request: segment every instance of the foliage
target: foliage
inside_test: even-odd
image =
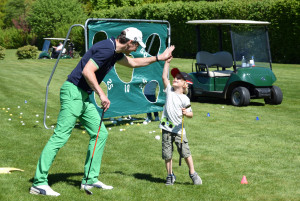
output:
[[[270,37],[271,49],[274,62],[296,63],[300,63],[300,57],[295,56],[300,48],[300,37],[298,36],[300,25],[300,20],[299,16],[300,10],[300,2],[295,0],[267,0],[263,1],[257,0],[240,1],[232,0],[225,0],[221,2],[173,2],[158,4],[148,4],[136,7],[127,7],[97,11],[92,13],[91,17],[108,18],[135,19],[144,19],[167,20],[171,23],[171,35],[172,43],[177,47],[174,53],[175,57],[194,57],[197,50],[195,26],[186,24],[187,21],[192,20],[217,19],[236,19],[253,20],[270,21],[271,25],[269,26],[270,32]],[[205,35],[202,44],[210,49],[207,50],[216,51],[217,41],[212,33],[217,33],[205,27],[201,32]],[[285,48],[282,48],[282,38],[285,42]]]
[[[1,46],[0,47],[0,60],[3,60],[5,56],[5,48]]]
[[[108,9],[120,7],[133,6],[138,6],[148,4],[153,4],[170,2],[183,1],[181,0],[80,0],[80,2],[82,2],[87,12],[90,13],[93,11],[104,9]],[[189,2],[192,1],[196,2],[201,1],[222,1],[220,0],[185,0],[185,2]]]
[[[81,6],[77,0],[64,1],[58,0],[51,0],[47,1],[43,0],[36,0],[32,5],[31,11],[27,20],[28,20],[33,32],[41,38],[46,37],[63,37],[60,35],[55,35],[56,30],[63,26],[67,24],[75,24],[82,23],[86,20],[87,16],[85,15],[83,10]]]
[[[7,0],[7,2],[5,6],[5,12],[4,19],[5,27],[7,28],[20,23],[19,21],[21,20],[24,23],[26,17],[31,4],[31,0]]]
[[[16,54],[19,60],[20,59],[36,59],[38,51],[38,48],[34,46],[28,45],[23,47],[18,48],[17,52],[16,53]]]
[[[25,43],[24,35],[22,30],[19,30],[15,28],[11,27],[12,28],[3,29],[5,30],[0,29],[0,45],[8,49],[15,48],[17,48],[21,46]]]
[[[4,21],[5,11],[5,5],[7,1],[8,0],[1,0],[0,3],[0,27],[1,29],[4,25],[4,23],[5,19]]]

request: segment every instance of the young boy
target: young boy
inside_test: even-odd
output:
[[[172,170],[172,162],[173,142],[175,141],[179,154],[182,153],[181,157],[184,158],[189,168],[189,175],[195,185],[202,185],[202,180],[194,169],[193,161],[188,144],[184,127],[183,130],[183,135],[182,152],[180,153],[181,143],[182,123],[182,119],[183,115],[189,118],[193,118],[193,113],[191,107],[187,108],[190,104],[190,99],[186,96],[188,89],[188,84],[192,84],[192,79],[187,73],[181,72],[176,68],[172,69],[171,73],[174,78],[173,82],[171,87],[168,77],[170,62],[172,58],[169,58],[165,63],[162,77],[165,89],[166,97],[166,101],[163,112],[161,120],[160,127],[162,130],[162,157],[165,161],[166,169],[168,175],[166,179],[166,185],[173,185],[176,178]]]

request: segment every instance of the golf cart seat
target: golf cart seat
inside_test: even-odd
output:
[[[229,70],[225,70],[232,67],[233,65],[233,61],[231,53],[224,51],[217,52],[213,54],[210,53],[205,51],[199,51],[196,55],[196,61],[197,63],[195,64],[196,68],[196,72],[201,75],[212,77],[225,77],[230,76],[233,71]],[[209,69],[216,66],[217,70],[213,71]]]

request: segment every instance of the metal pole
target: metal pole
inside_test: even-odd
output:
[[[235,51],[233,38],[232,29],[231,25],[229,26],[230,30],[231,41],[232,49],[232,53],[234,61],[234,66],[233,64],[234,72],[236,72],[236,62]]]
[[[43,119],[44,127],[47,129],[51,129],[49,128],[48,128],[46,124],[47,108],[47,102],[48,98],[49,86],[55,71],[57,66],[62,53],[62,52],[61,50],[54,66],[48,81],[47,83],[46,90],[45,100],[44,115],[44,121]],[[78,26],[82,27],[83,29],[84,27],[84,26],[80,24],[75,24],[71,26],[68,32],[65,40],[63,46],[62,50],[63,50],[69,37],[71,31],[73,27]]]
[[[269,41],[268,30],[268,28],[269,27],[265,26],[266,34],[267,43],[267,47],[269,58],[270,69],[272,70],[272,62],[271,53]]]

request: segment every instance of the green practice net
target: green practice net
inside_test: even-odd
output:
[[[143,67],[131,70],[131,69],[122,66],[125,70],[132,71],[132,75],[130,80],[123,81],[118,74],[118,72],[115,67],[107,74],[100,86],[103,90],[103,85],[105,85],[104,89],[111,103],[110,107],[105,114],[105,117],[112,117],[145,113],[161,111],[163,110],[163,106],[165,102],[165,94],[163,90],[162,74],[164,62],[155,62],[148,66]],[[88,48],[90,48],[94,43],[99,41],[93,41],[97,38],[96,34],[103,33],[105,38],[116,37],[121,33],[121,31],[129,27],[134,27],[142,31],[143,35],[143,42],[147,45],[146,50],[139,46],[136,52],[132,52],[131,55],[133,58],[144,57],[149,57],[153,55],[162,53],[166,48],[166,42],[168,35],[168,29],[167,24],[163,23],[137,22],[129,22],[91,21],[88,25]],[[144,95],[144,88],[151,82],[155,82],[157,83],[155,91],[156,101],[151,101]],[[90,100],[95,104],[99,112],[102,113],[100,102],[93,92],[90,96]],[[153,47],[157,49],[157,51],[153,51]]]

